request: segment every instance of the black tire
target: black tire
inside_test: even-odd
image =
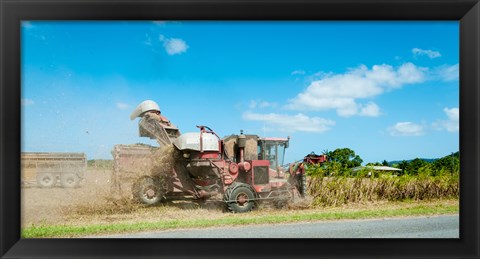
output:
[[[45,173],[38,173],[37,176],[37,185],[40,187],[45,188],[49,188],[53,187],[56,183],[57,180],[55,174],[47,172],[43,172]]]
[[[65,188],[74,188],[78,186],[80,181],[79,177],[75,174],[71,173],[66,173],[62,175],[61,176],[60,180],[61,182],[61,186]]]
[[[153,205],[161,201],[163,197],[163,193],[157,181],[150,177],[143,177],[136,181],[132,187],[133,197],[138,201],[144,204]]]
[[[249,185],[243,184],[237,184],[231,186],[227,189],[224,197],[226,204],[228,210],[235,213],[243,213],[251,211],[253,209],[255,202],[255,193]]]

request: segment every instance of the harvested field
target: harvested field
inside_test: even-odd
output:
[[[111,170],[105,169],[89,169],[86,174],[86,183],[83,187],[77,188],[63,188],[59,187],[49,188],[27,187],[22,188],[21,193],[21,218],[22,226],[27,226],[33,224],[47,223],[48,224],[63,222],[68,214],[68,209],[77,206],[83,206],[87,205],[98,206],[105,206],[108,202],[107,198],[110,190],[110,182]]]

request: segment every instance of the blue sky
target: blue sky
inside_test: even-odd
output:
[[[156,101],[165,115],[184,132],[197,131],[196,125],[208,125],[221,136],[236,134],[242,129],[248,134],[277,137],[291,136],[290,148],[286,152],[286,162],[300,159],[308,153],[347,147],[352,149],[367,162],[440,157],[459,150],[459,22],[249,22],[191,21],[99,22],[23,21],[22,27],[22,152],[85,152],[89,159],[111,159],[110,152],[115,144],[156,143],[138,136],[137,120],[132,122],[128,116],[141,101],[149,99]]]

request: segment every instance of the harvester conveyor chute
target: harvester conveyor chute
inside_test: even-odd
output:
[[[178,136],[178,129],[175,127],[169,127],[166,125],[161,125],[163,124],[156,119],[146,116],[141,119],[139,123],[140,133],[141,136],[147,136],[153,139],[156,139],[159,144],[165,146],[172,144],[174,139]]]

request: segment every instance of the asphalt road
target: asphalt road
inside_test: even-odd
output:
[[[447,216],[418,217],[360,220],[348,220],[286,224],[260,225],[198,229],[189,229],[149,232],[117,235],[101,236],[103,238],[459,238],[459,215],[449,215]]]

